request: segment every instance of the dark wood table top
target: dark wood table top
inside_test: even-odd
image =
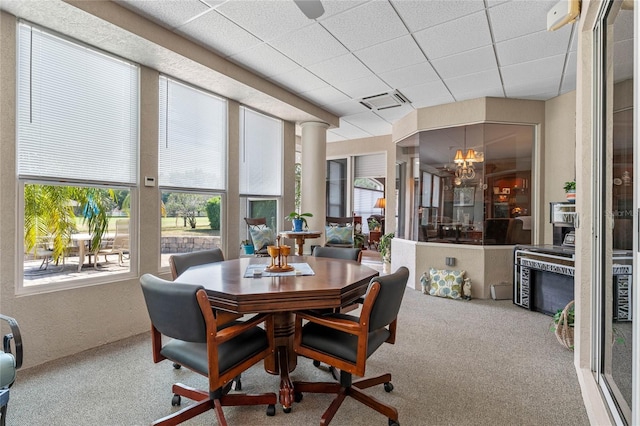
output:
[[[218,309],[243,314],[258,312],[279,312],[308,309],[333,308],[348,304],[364,294],[371,279],[379,274],[376,270],[353,261],[307,256],[289,256],[289,263],[308,263],[316,275],[310,276],[283,276],[252,278],[243,278],[248,265],[258,263],[268,265],[271,258],[243,258],[190,267],[174,281],[185,283],[202,285],[207,292],[212,305]]]

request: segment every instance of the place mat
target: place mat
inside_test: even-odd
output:
[[[265,268],[269,265],[263,264],[249,264],[244,274],[244,278],[250,278],[254,277],[254,271],[258,270],[262,272],[262,277],[287,276],[294,276],[298,275],[307,276],[315,275],[314,271],[311,268],[308,263],[290,263],[289,265],[293,266],[295,270],[284,272],[274,272],[266,271]]]

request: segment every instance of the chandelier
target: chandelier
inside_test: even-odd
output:
[[[464,145],[464,150],[458,149],[453,160],[456,166],[455,173],[456,181],[469,180],[474,179],[476,175],[474,163],[483,161],[483,155],[481,155],[471,148],[467,150],[466,147],[466,128],[465,126]],[[466,151],[466,154],[463,152]]]

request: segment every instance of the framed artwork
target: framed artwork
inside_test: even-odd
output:
[[[460,188],[454,188],[454,193],[453,206],[474,206],[474,199],[475,187],[462,187]]]

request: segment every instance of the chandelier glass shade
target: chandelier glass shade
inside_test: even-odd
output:
[[[476,175],[474,165],[474,163],[478,161],[474,150],[470,148],[467,152],[465,156],[462,150],[458,149],[455,156],[454,161],[456,165],[455,176],[463,180],[467,180],[474,179]]]
[[[471,148],[467,150],[466,155],[464,152],[466,149],[466,126],[465,128],[464,140],[465,150],[457,149],[454,159],[454,162],[456,166],[455,174],[456,180],[470,180],[475,178],[476,174],[474,166],[474,163],[483,161],[483,158],[476,154],[475,150]]]

